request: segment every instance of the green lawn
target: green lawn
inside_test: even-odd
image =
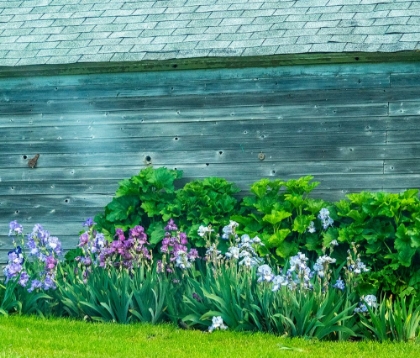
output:
[[[42,319],[34,317],[0,317],[0,358],[43,357],[81,357],[85,358],[96,357],[178,357],[250,357],[254,358],[271,357],[341,357],[362,357],[377,358],[418,357],[420,353],[420,343],[384,344],[369,342],[349,342],[345,343],[329,342],[320,342],[311,340],[282,338],[267,334],[236,333],[227,331],[210,333],[180,330],[172,325],[158,325],[154,326],[146,324],[126,325],[90,323],[60,319]]]

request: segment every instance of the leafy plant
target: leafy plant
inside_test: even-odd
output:
[[[420,331],[420,306],[415,307],[414,299],[407,306],[406,298],[397,298],[394,300],[390,299],[385,299],[378,305],[366,305],[366,311],[360,314],[361,324],[366,328],[362,331],[366,337],[383,342],[388,340],[400,342],[407,341],[412,341],[419,337]]]
[[[190,326],[202,329],[209,325],[211,319],[220,318],[231,330],[241,330],[264,331],[291,336],[310,337],[321,339],[341,339],[356,336],[357,325],[353,323],[353,310],[356,305],[350,303],[348,294],[323,284],[316,274],[310,283],[304,255],[299,254],[291,260],[290,269],[275,276],[268,265],[261,265],[257,268],[258,262],[248,265],[238,257],[223,258],[218,252],[213,249],[207,252],[206,264],[199,276],[185,274],[187,283],[184,288],[183,302],[180,313],[183,321]],[[347,325],[348,320],[352,325]]]
[[[231,218],[244,226],[242,231],[252,236],[259,235],[266,247],[262,249],[261,254],[271,254],[280,263],[284,263],[285,259],[295,254],[302,249],[320,254],[322,246],[322,241],[319,236],[320,225],[315,223],[316,218],[321,209],[327,205],[324,201],[308,198],[309,193],[320,183],[312,182],[313,176],[308,176],[297,179],[293,179],[289,181],[262,179],[254,183],[251,187],[252,195],[242,199],[240,215],[235,215]]]
[[[175,198],[175,192],[174,181],[182,177],[182,171],[172,170],[164,168],[156,168],[148,167],[141,170],[138,175],[133,176],[120,182],[115,196],[112,200],[105,208],[104,213],[95,216],[96,229],[100,231],[104,234],[108,241],[112,241],[118,227],[124,231],[137,225],[141,225],[146,228],[151,244],[154,245],[159,242],[164,234],[161,217],[161,211]]]
[[[86,278],[81,271],[76,271],[70,266],[66,266],[61,273],[65,279],[60,283],[56,292],[56,299],[60,301],[62,315],[83,319],[105,322],[117,322],[121,323],[140,322],[158,323],[164,319],[165,302],[169,283],[150,268],[145,266],[129,271],[124,269],[112,268],[105,269],[98,267],[93,268]]]
[[[6,286],[0,285],[1,295],[0,314],[7,316],[11,313],[20,313],[22,308],[22,303],[17,299],[15,291],[16,287],[18,284],[18,280],[14,280],[9,282]]]
[[[61,257],[61,244],[58,238],[50,235],[48,231],[43,229],[42,225],[36,224],[31,232],[25,240],[23,233],[23,228],[16,220],[9,223],[9,236],[12,236],[12,242],[15,248],[8,252],[8,262],[4,269],[5,277],[5,290],[0,309],[2,314],[7,314],[11,312],[26,314],[31,314],[36,313],[40,315],[49,314],[54,306],[51,300],[51,296],[45,292],[54,290],[56,286],[56,276],[57,266]],[[25,252],[25,248],[29,249],[29,255]]]
[[[167,204],[162,211],[163,216],[163,220],[176,219],[180,230],[185,231],[195,247],[205,247],[205,240],[197,233],[200,226],[204,224],[205,226],[212,225],[216,231],[228,223],[229,219],[239,208],[238,200],[233,196],[240,191],[233,183],[229,182],[224,179],[215,177],[212,177],[201,180],[195,180],[186,184],[184,187],[176,191],[176,195],[173,201]]]
[[[366,277],[366,283],[381,290],[402,296],[415,294],[420,288],[420,220],[420,201],[418,197],[418,190],[411,189],[398,194],[381,192],[375,193],[364,192],[346,195],[348,199],[339,201],[336,205],[336,212],[337,230],[331,231],[330,236],[348,247],[353,242],[363,249],[366,264],[371,267],[371,272]]]

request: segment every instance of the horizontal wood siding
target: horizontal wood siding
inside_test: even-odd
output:
[[[64,249],[75,247],[83,220],[101,211],[112,198],[120,180],[134,175],[148,163],[184,171],[183,183],[192,179],[218,175],[237,183],[242,190],[241,195],[246,194],[250,184],[263,177],[288,179],[311,174],[321,183],[312,195],[331,200],[343,198],[347,193],[364,190],[380,190],[399,191],[420,186],[420,63],[361,64],[289,66],[264,68],[224,69],[19,77],[1,77],[0,86],[0,265],[5,263],[11,243],[8,233],[8,222],[18,220],[29,233],[34,223],[39,223],[62,240]],[[41,154],[36,168],[30,169],[26,163],[37,153]]]

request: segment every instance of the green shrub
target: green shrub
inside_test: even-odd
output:
[[[284,263],[285,259],[303,250],[316,254],[320,254],[322,250],[322,241],[318,232],[323,228],[316,222],[316,218],[321,209],[329,205],[322,200],[309,198],[309,193],[320,183],[312,182],[313,177],[308,176],[287,181],[262,179],[251,185],[251,196],[244,197],[241,203],[240,215],[235,215],[231,218],[242,225],[240,233],[245,233],[251,236],[259,236],[265,245],[260,254],[271,254],[277,262]],[[314,232],[308,228],[314,224]]]
[[[167,221],[172,218],[176,221],[181,231],[185,231],[195,247],[205,247],[205,240],[197,234],[200,225],[211,225],[217,233],[218,231],[229,222],[229,218],[236,213],[239,208],[239,201],[233,196],[240,191],[234,184],[229,182],[221,178],[211,177],[203,180],[195,180],[186,184],[184,187],[176,191],[176,195],[173,201],[167,204],[162,211],[163,215],[163,220]]]
[[[411,189],[398,194],[381,192],[375,193],[364,192],[347,195],[347,199],[342,200],[335,204],[335,228],[328,233],[330,239],[336,239],[344,247],[349,246],[353,241],[363,252],[364,261],[371,269],[368,275],[365,275],[366,283],[382,291],[404,296],[420,292],[420,201],[418,197],[418,190]]]
[[[151,166],[140,171],[138,175],[131,177],[120,182],[114,198],[105,208],[104,212],[95,216],[96,229],[102,232],[109,241],[113,240],[117,228],[121,228],[125,231],[137,225],[142,225],[147,231],[150,243],[154,245],[160,241],[164,236],[162,216],[161,211],[175,199],[175,192],[174,181],[182,177],[182,171],[172,170],[164,168],[153,169]]]
[[[240,191],[235,185],[221,178],[207,178],[203,180],[196,180],[188,183],[182,188],[175,190],[174,181],[182,177],[182,171],[171,170],[164,168],[154,169],[149,167],[140,171],[138,175],[122,181],[112,201],[105,207],[105,211],[95,217],[96,229],[102,232],[108,240],[112,241],[118,227],[126,231],[136,225],[142,225],[146,230],[151,244],[155,245],[163,239],[165,233],[163,223],[172,218],[176,220],[180,230],[185,231],[195,247],[204,247],[204,242],[197,232],[199,226],[212,224],[217,229],[228,222],[231,215],[235,214],[238,209],[238,200],[233,196]]]

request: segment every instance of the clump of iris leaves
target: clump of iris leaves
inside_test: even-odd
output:
[[[5,282],[0,287],[0,314],[37,314],[45,316],[68,316],[90,321],[135,322],[176,322],[181,328],[211,331],[219,329],[261,331],[282,335],[334,340],[366,339],[403,341],[414,340],[419,336],[420,308],[417,294],[420,282],[419,257],[420,204],[417,190],[408,190],[400,194],[363,192],[347,195],[347,199],[332,203],[309,197],[310,193],[318,184],[309,176],[287,181],[262,179],[251,185],[249,196],[238,198],[236,185],[221,178],[209,178],[192,181],[175,190],[175,182],[182,177],[182,172],[161,168],[146,168],[137,175],[122,181],[114,199],[105,207],[104,212],[85,222],[77,247],[63,255],[60,241],[40,225],[35,225],[31,233],[25,236],[21,224],[11,221],[9,234],[14,245],[8,256],[9,261],[4,270]]]

